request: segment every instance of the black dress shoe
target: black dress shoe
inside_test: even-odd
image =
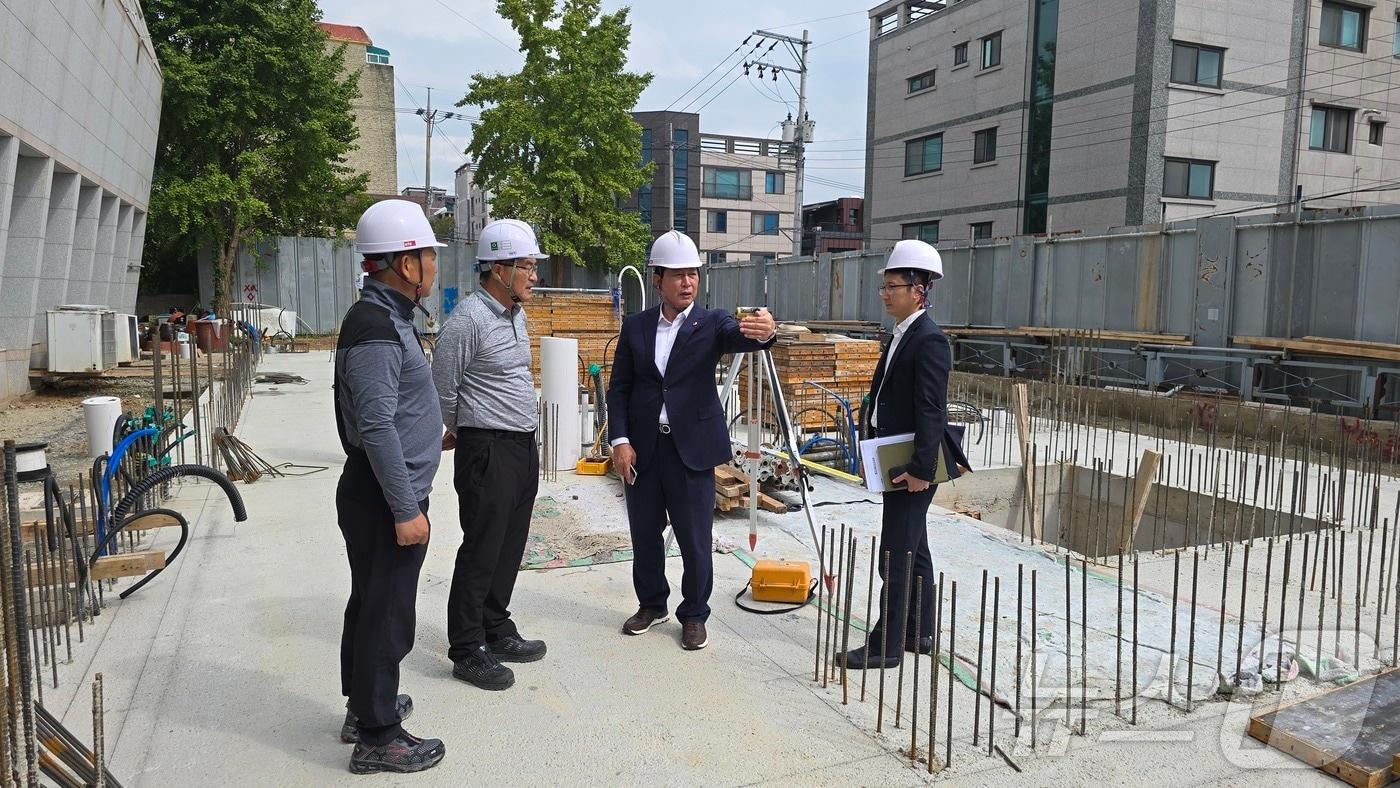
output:
[[[856,648],[840,656],[848,670],[880,669],[895,668],[900,664],[901,659],[900,655],[883,655],[878,652],[871,653],[869,646]]]
[[[453,676],[486,690],[496,691],[508,689],[514,682],[513,671],[500,663],[487,647],[483,645],[468,653],[466,657],[454,663]]]
[[[917,639],[917,649],[919,654],[929,655],[933,653],[933,639],[930,635],[929,637],[922,637]],[[904,651],[914,653],[916,649],[916,643],[914,638],[906,639]]]
[[[537,661],[544,657],[547,650],[545,642],[541,640],[525,640],[515,634],[487,644],[487,648],[496,659],[501,662],[508,662],[525,663]]]
[[[396,739],[383,745],[371,746],[361,742],[355,745],[349,764],[349,770],[356,774],[367,774],[379,772],[412,773],[432,768],[441,762],[445,754],[445,747],[442,741],[437,739],[421,739],[402,730]]]

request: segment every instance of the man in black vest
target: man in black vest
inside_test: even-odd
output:
[[[876,437],[914,433],[914,451],[906,471],[891,481],[906,484],[907,488],[884,493],[882,531],[877,559],[888,594],[888,609],[870,634],[867,644],[844,655],[850,669],[896,667],[905,650],[931,652],[933,615],[923,615],[919,632],[913,630],[915,603],[911,598],[906,606],[906,555],[913,554],[912,578],[923,577],[923,611],[933,610],[933,565],[927,536],[927,513],[937,487],[932,482],[945,439],[948,377],[952,362],[951,347],[945,335],[926,310],[929,283],[942,277],[941,257],[931,245],[917,240],[904,240],[895,245],[882,272],[881,299],[895,322],[892,341],[883,353],[872,379],[866,412],[866,429]],[[887,552],[890,556],[888,577],[882,559]]]

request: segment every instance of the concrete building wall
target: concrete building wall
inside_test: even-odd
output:
[[[474,244],[484,226],[492,220],[492,194],[488,191],[483,189],[474,181],[475,165],[468,163],[458,168],[455,173],[455,190],[457,205],[454,220],[456,240],[470,244]]]
[[[344,44],[342,74],[358,74],[360,95],[353,108],[359,135],[356,148],[348,157],[348,162],[356,171],[370,174],[366,192],[375,195],[396,195],[399,191],[397,183],[397,158],[394,69],[391,64],[371,63],[367,61],[369,43],[366,35],[363,40],[353,40],[365,32],[361,29],[337,25],[331,27],[328,47],[333,50]],[[336,31],[359,31],[353,36],[345,36]]]
[[[780,154],[782,144],[778,141],[704,134],[699,143],[702,184],[711,170],[736,170],[749,172],[750,196],[734,199],[706,194],[703,185],[700,191],[700,231],[699,250],[706,259],[735,260],[748,259],[755,255],[789,256],[793,249],[793,240],[800,232],[800,222],[795,216],[794,171],[791,158]],[[769,234],[754,231],[754,214],[777,214],[777,233]],[[783,172],[783,188],[781,193],[766,193],[766,175],[770,172]],[[710,229],[711,212],[725,211],[726,231],[713,233]],[[724,257],[710,258],[711,253]]]
[[[0,6],[0,158],[0,400],[28,390],[27,372],[32,361],[45,362],[47,345],[45,312],[57,304],[98,301],[124,313],[133,310],[157,138],[162,78],[139,6],[131,0],[29,0]]]

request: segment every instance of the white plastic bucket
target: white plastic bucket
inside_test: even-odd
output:
[[[110,454],[113,448],[112,440],[115,425],[122,412],[121,399],[113,396],[97,396],[86,399],[82,402],[88,442],[89,459],[95,459],[105,454]]]

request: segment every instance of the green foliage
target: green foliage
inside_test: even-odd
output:
[[[436,237],[439,241],[455,237],[455,217],[448,215],[443,215],[430,219],[430,224]]]
[[[543,250],[576,263],[613,269],[643,260],[651,233],[636,215],[622,212],[619,202],[651,179],[651,166],[641,167],[641,130],[629,114],[652,76],[624,71],[631,29],[627,8],[600,16],[599,0],[498,0],[497,10],[518,32],[526,62],[518,74],[474,74],[469,91],[457,106],[484,106],[468,151],[478,165],[476,180],[494,193],[493,215],[521,219],[538,227]]]
[[[240,242],[270,235],[331,236],[353,225],[365,206],[367,175],[355,174],[344,162],[358,135],[351,107],[360,94],[355,76],[341,77],[342,49],[327,49],[327,35],[316,26],[321,13],[313,0],[145,0],[144,13],[164,76],[163,104],[148,223],[148,242],[158,258],[180,257],[191,265],[196,249],[212,248],[215,262],[215,306],[221,308],[227,299],[228,273]]]

